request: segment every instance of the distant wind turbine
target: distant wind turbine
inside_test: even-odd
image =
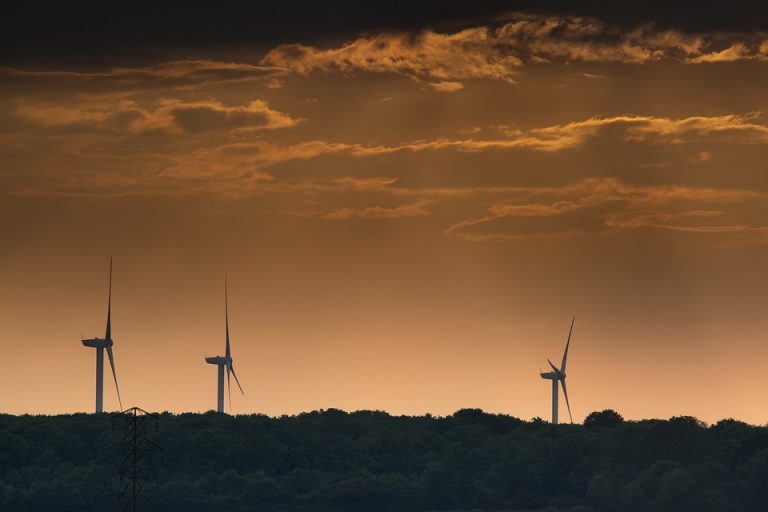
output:
[[[553,371],[540,374],[542,378],[552,380],[552,424],[558,424],[558,382],[561,384],[568,410],[571,423],[573,423],[566,386],[566,366],[569,347],[575,316],[572,320],[565,349],[559,370],[548,358],[547,360]]]
[[[103,357],[104,349],[106,348],[114,379],[120,408],[122,411],[122,404],[117,379],[113,352],[112,348],[113,342],[111,335],[111,298],[112,276],[112,258],[110,258],[109,282],[108,303],[108,313],[107,318],[106,333],[104,339],[98,338],[84,339],[80,340],[85,347],[96,348],[96,413],[103,412]]]
[[[227,286],[227,280],[225,275],[225,328],[226,335],[225,356],[221,356],[205,357],[205,361],[209,364],[218,365],[218,374],[217,381],[218,385],[217,392],[217,412],[224,413],[224,373],[225,367],[227,374],[227,388],[231,410],[231,400],[230,373],[234,377],[240,391],[244,396],[244,392],[236,375],[233,365],[233,359],[231,355],[228,321]]]

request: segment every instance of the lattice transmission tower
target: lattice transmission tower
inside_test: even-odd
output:
[[[153,459],[150,455],[154,453],[162,454],[162,447],[147,437],[147,428],[153,428],[156,432],[158,428],[158,416],[137,407],[133,407],[115,415],[116,419],[122,418],[123,422],[121,450],[120,476],[119,485],[119,498],[120,509],[124,512],[135,512],[148,509],[148,502],[145,492],[149,486],[154,485],[157,479],[157,472],[152,468]]]

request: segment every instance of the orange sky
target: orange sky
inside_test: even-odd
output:
[[[377,32],[340,42],[253,48],[217,48],[102,69],[44,66],[0,68],[0,343],[2,349],[0,411],[17,414],[89,411],[93,408],[94,354],[78,340],[105,334],[107,261],[114,256],[113,338],[123,402],[149,410],[202,411],[215,407],[215,371],[202,357],[224,352],[223,275],[229,274],[233,356],[246,396],[233,395],[233,412],[277,415],[321,408],[381,409],[400,414],[446,414],[467,406],[526,418],[549,417],[550,386],[537,372],[561,357],[571,315],[576,315],[567,385],[576,422],[595,409],[614,408],[630,419],[690,414],[710,422],[727,416],[765,424],[763,379],[768,319],[762,310],[768,276],[768,180],[764,172],[768,153],[768,40],[759,34],[702,34],[642,27],[626,32],[589,18],[542,17],[517,13],[473,28],[402,34]],[[112,385],[105,381],[105,407],[118,405]]]

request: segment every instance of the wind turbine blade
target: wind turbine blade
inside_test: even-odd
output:
[[[119,389],[118,383],[117,379],[113,353],[111,344],[106,347],[106,348],[114,379],[119,402],[121,412],[123,409]]]
[[[573,423],[569,401],[566,386],[565,379],[560,380],[563,391],[565,398],[568,410],[571,423]]]
[[[227,279],[225,274],[225,313],[226,335],[226,341],[225,356],[229,359],[231,356],[230,343],[228,321],[228,313],[227,290]]]
[[[560,371],[548,358],[547,360],[549,364],[556,374],[559,374],[560,372]]]
[[[230,410],[232,409],[231,401],[231,397],[230,376],[230,365],[226,363],[227,377],[227,387],[229,400]]]
[[[111,300],[112,278],[112,257],[110,257],[109,281],[108,302],[108,314],[106,331],[105,338],[107,340],[111,340]]]
[[[568,338],[561,365],[561,368],[562,372],[566,372],[566,366],[567,358],[572,331],[575,320],[575,316],[573,316],[569,331]]]
[[[233,365],[230,364],[230,368],[233,376],[234,376],[236,382],[242,394],[244,395],[244,393],[243,389],[240,384],[235,371]]]

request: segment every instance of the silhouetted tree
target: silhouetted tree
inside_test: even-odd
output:
[[[584,426],[589,428],[592,427],[614,427],[624,422],[624,418],[617,412],[611,409],[607,409],[602,411],[596,411],[589,414],[584,421]]]

